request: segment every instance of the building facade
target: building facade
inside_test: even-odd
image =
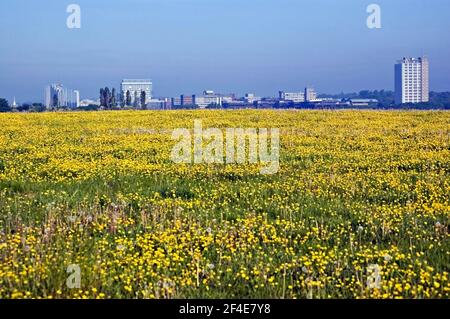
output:
[[[208,91],[204,91],[202,96],[198,96],[195,101],[197,106],[200,108],[206,108],[210,106],[222,106],[223,104],[223,98],[220,94],[216,94],[214,91],[206,90]]]
[[[46,108],[50,109],[51,108],[67,107],[71,108],[75,108],[80,105],[79,100],[79,91],[74,90],[65,88],[60,84],[52,84],[47,86],[45,90],[45,94],[44,101]]]
[[[73,91],[74,95],[74,100],[75,106],[76,108],[80,107],[80,92],[77,90],[75,90]]]
[[[305,102],[305,93],[303,92],[295,92],[287,93],[289,92],[280,91],[279,94],[279,99],[283,101],[288,101],[296,103],[301,103]]]
[[[130,106],[136,104],[136,102],[141,102],[139,101],[142,92],[145,92],[145,104],[152,100],[153,89],[153,85],[151,80],[147,79],[124,79],[121,83],[121,96],[126,103],[128,92],[129,92],[131,102],[129,104]]]
[[[317,94],[313,88],[308,87],[306,88],[305,89],[305,95],[304,93],[305,102],[313,102],[317,101]]]
[[[255,94],[251,93],[247,93],[246,95],[245,93],[244,101],[248,104],[254,104],[255,102],[259,102],[263,99],[261,97],[257,97]]]
[[[426,57],[412,58],[407,58],[405,57],[395,65],[395,100],[396,104],[415,103],[429,102],[429,62]]]

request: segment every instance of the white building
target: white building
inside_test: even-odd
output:
[[[263,98],[259,97],[252,93],[247,93],[246,95],[245,93],[244,101],[248,104],[252,104],[256,102],[260,102],[262,99]]]
[[[395,100],[396,104],[414,103],[429,102],[429,60],[425,57],[420,57],[418,58],[404,58],[395,65]]]
[[[77,90],[75,90],[73,91],[74,95],[74,100],[75,106],[76,108],[80,107],[80,92]]]
[[[130,105],[134,105],[136,100],[141,98],[141,92],[145,92],[146,102],[145,100],[146,105],[152,98],[153,90],[152,92],[153,86],[152,81],[148,79],[124,79],[121,83],[121,95],[125,102],[126,102],[128,91],[131,101]]]
[[[198,96],[195,100],[195,104],[200,108],[205,108],[209,106],[222,106],[223,104],[223,97],[218,94],[215,94],[214,91],[206,90],[208,91],[204,91],[202,96]]]
[[[47,108],[69,107],[72,108],[77,107],[77,96],[79,102],[79,92],[74,90],[65,88],[60,84],[53,84],[46,87],[44,101]]]
[[[84,99],[80,101],[80,106],[84,107],[86,106],[93,105],[100,106],[100,101],[98,100]]]
[[[305,89],[305,95],[304,93],[305,101],[308,102],[314,102],[318,101],[317,96],[317,94],[313,88],[308,87],[306,88]]]
[[[296,103],[301,103],[305,102],[305,93],[303,92],[294,92],[288,93],[280,90],[279,95],[280,100],[288,101]]]

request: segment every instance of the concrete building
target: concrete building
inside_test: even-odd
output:
[[[161,110],[170,109],[170,100],[167,98],[157,98],[149,101],[146,105],[146,109],[149,110]]]
[[[317,94],[313,88],[309,87],[306,87],[303,92],[288,92],[280,91],[279,93],[279,97],[280,101],[291,102],[295,103],[314,102],[319,102],[319,99],[317,98]]]
[[[196,97],[196,105],[200,108],[206,108],[209,106],[222,106],[223,104],[223,98],[219,94],[215,94],[214,91],[206,90],[208,91],[204,91],[202,96],[200,96]]]
[[[289,93],[282,91],[280,91],[279,94],[279,99],[283,101],[289,101],[295,103],[301,103],[305,102],[305,93],[303,92],[293,92]]]
[[[196,105],[196,95],[181,95],[180,97],[182,107],[183,106],[192,106]]]
[[[86,106],[93,105],[100,106],[100,101],[98,100],[84,99],[80,101],[80,107],[84,107]]]
[[[428,58],[424,57],[414,58],[407,58],[405,57],[395,65],[395,100],[396,104],[415,103],[429,102],[429,63]]]
[[[55,108],[64,107],[75,108],[79,103],[79,91],[74,90],[65,88],[60,84],[53,84],[46,87],[44,101],[46,108]]]
[[[77,90],[72,91],[74,92],[74,100],[75,106],[76,108],[80,107],[80,92]]]
[[[308,87],[306,88],[305,89],[305,95],[304,93],[305,102],[316,102],[317,100],[317,94],[313,88]]]
[[[145,92],[146,96],[146,104],[152,99],[153,89],[153,84],[151,80],[147,79],[124,79],[121,83],[121,94],[124,101],[126,101],[127,97],[127,91],[129,94],[131,101],[129,106],[135,105],[140,103],[141,92]]]
[[[171,98],[171,105],[175,107],[191,106],[191,107],[196,105],[196,99],[197,101],[196,95],[186,95],[182,94],[184,95],[180,95],[180,97]]]
[[[245,94],[244,101],[248,104],[254,104],[255,102],[259,102],[263,99],[261,97],[257,97],[256,95],[252,93],[247,93],[249,94]]]

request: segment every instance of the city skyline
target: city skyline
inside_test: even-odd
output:
[[[68,3],[48,0],[39,3],[5,0],[0,3],[0,17],[0,35],[3,44],[0,53],[0,95],[12,99],[15,95],[18,102],[41,101],[42,88],[49,83],[63,83],[69,87],[76,87],[85,98],[97,97],[99,86],[118,87],[118,79],[151,77],[155,83],[154,96],[175,96],[183,92],[201,92],[207,87],[223,92],[233,92],[241,95],[252,91],[261,96],[271,96],[280,90],[293,91],[312,84],[320,93],[357,92],[364,89],[394,90],[392,65],[400,56],[427,56],[434,62],[430,65],[430,91],[449,91],[450,65],[446,57],[450,54],[449,40],[446,31],[450,26],[446,13],[450,8],[450,3],[442,1],[429,2],[420,0],[377,1],[382,10],[382,29],[369,29],[366,24],[368,1],[355,0],[344,3],[327,0],[302,3],[290,0],[272,1],[212,1],[199,0],[149,1],[133,0],[122,3],[76,1],[81,7],[82,29],[68,29],[66,25]]]

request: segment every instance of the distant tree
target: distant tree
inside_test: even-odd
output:
[[[123,107],[125,106],[125,98],[122,92],[120,95],[120,106]]]
[[[10,112],[11,110],[11,109],[7,100],[2,98],[0,98],[0,112]]]
[[[146,109],[146,93],[145,91],[141,91],[140,101],[141,103],[141,107],[142,109]]]
[[[129,90],[127,90],[126,95],[126,106],[131,106],[131,94]]]
[[[30,111],[37,112],[43,112],[47,109],[46,108],[42,103],[33,103],[31,108]]]
[[[94,104],[89,104],[88,106],[84,106],[80,107],[80,110],[87,111],[95,111],[99,109],[99,106],[98,106]]]
[[[111,92],[109,88],[107,87],[105,87],[104,92],[104,105],[101,106],[105,106],[104,107],[109,109],[111,106]]]
[[[364,91],[360,91],[359,96],[359,97],[363,99],[367,99],[370,98],[371,92],[367,90],[362,90]]]
[[[57,107],[59,106],[59,102],[58,95],[56,94],[53,95],[52,105],[53,107]]]
[[[116,92],[115,88],[112,88],[111,95],[110,105],[111,107],[115,107],[117,106],[116,97]]]
[[[136,90],[134,93],[134,107],[137,108],[138,108],[139,100],[138,96],[138,92]]]
[[[440,108],[449,109],[450,107],[450,92],[430,92],[430,104],[434,106],[436,108]]]
[[[22,104],[23,105],[17,107],[17,109],[19,112],[28,111],[31,109],[31,105],[27,103],[26,103]]]
[[[103,88],[101,88],[100,91],[100,106],[105,106],[105,101],[104,99],[105,93]]]

